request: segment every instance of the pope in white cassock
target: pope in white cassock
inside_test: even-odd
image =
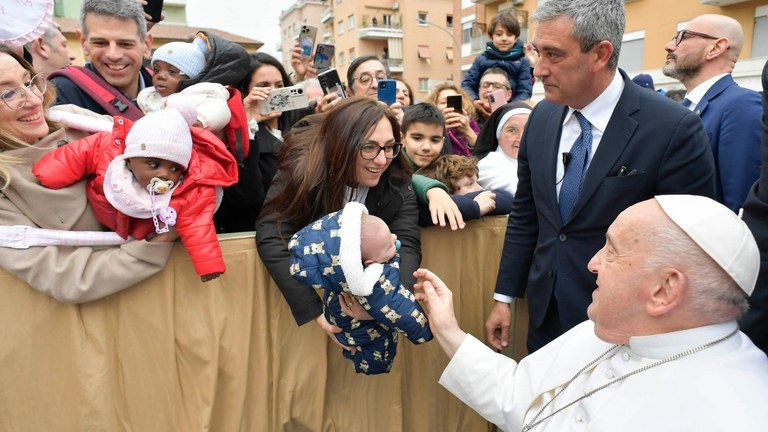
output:
[[[633,205],[619,215],[607,232],[605,246],[589,261],[588,268],[598,276],[587,320],[518,363],[496,352],[460,329],[453,312],[452,294],[439,278],[424,268],[417,271],[417,297],[425,303],[433,333],[451,359],[439,382],[472,408],[505,431],[768,431],[768,358],[738,328],[736,320],[748,307],[747,299],[754,287],[759,268],[759,253],[755,240],[743,221],[724,206],[708,198],[688,195],[665,195]]]

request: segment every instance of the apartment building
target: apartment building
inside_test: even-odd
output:
[[[279,18],[281,30],[280,51],[282,55],[281,62],[289,68],[290,63],[291,51],[297,39],[301,26],[305,24],[313,26],[319,29],[316,39],[317,42],[330,42],[332,36],[321,30],[323,26],[321,19],[321,15],[325,11],[327,0],[298,0],[285,10],[283,10]]]
[[[435,83],[453,79],[460,79],[457,56],[461,46],[455,32],[453,0],[399,0],[324,0],[324,7],[319,16],[317,42],[334,43],[336,48],[334,67],[339,71],[340,76],[345,77],[350,62],[359,55],[375,54],[385,61],[394,77],[405,80],[413,88],[416,99],[423,99]],[[281,18],[283,38],[289,37],[282,46],[292,46],[302,22],[296,22],[292,16],[301,16],[311,25],[307,6],[311,1],[299,0],[293,5],[297,8],[304,4],[305,12],[289,14],[287,9]],[[290,52],[283,48],[284,64],[289,65]]]
[[[709,13],[727,15],[739,21],[744,29],[744,46],[733,74],[735,80],[744,87],[761,90],[760,73],[768,57],[768,0],[626,0],[626,28],[621,50],[619,66],[631,76],[645,72],[652,76],[657,88],[668,89],[683,87],[679,82],[663,75],[661,71],[665,61],[664,47],[679,29],[683,29],[690,20],[699,15]],[[532,37],[535,23],[528,24],[528,18],[540,0],[514,0],[510,1],[476,0],[455,0],[461,18],[461,71],[467,71],[476,55],[484,49],[487,38],[485,30],[487,24],[501,10],[512,10],[517,16],[522,28],[521,38],[526,42]],[[543,98],[543,90],[540,85],[535,85],[533,95],[535,100]]]

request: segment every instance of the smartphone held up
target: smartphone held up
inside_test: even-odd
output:
[[[160,22],[161,20],[164,0],[146,0],[146,3],[143,7],[144,13],[151,16],[150,21],[156,23]]]
[[[319,73],[317,77],[322,89],[324,94],[327,95],[331,93],[335,93],[342,98],[346,98],[346,94],[344,90],[344,86],[341,81],[337,71],[334,67],[322,73]]]
[[[327,71],[331,66],[335,51],[335,44],[318,43],[316,47],[315,52],[313,63],[317,72],[320,73]]]
[[[378,100],[384,103],[389,106],[395,103],[396,99],[396,81],[392,79],[384,79],[382,80],[378,80],[378,91],[377,96]]]
[[[454,95],[448,95],[446,98],[446,104],[448,108],[453,108],[454,112],[459,113],[463,113],[463,103],[462,96],[458,94]]]
[[[305,24],[301,26],[300,31],[298,37],[299,46],[301,49],[301,55],[308,58],[311,58],[314,47],[315,40],[317,32],[317,28],[313,26]]]
[[[309,105],[309,100],[302,85],[295,85],[297,86],[286,87],[274,89],[270,91],[266,100],[260,101],[258,105],[261,114],[266,115],[275,112],[282,112],[305,108]]]

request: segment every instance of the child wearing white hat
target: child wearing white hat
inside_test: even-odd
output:
[[[190,86],[179,92],[179,81],[194,78],[202,72],[206,65],[206,56],[201,42],[190,43],[174,41],[163,45],[154,52],[151,62],[153,73],[152,82],[153,86],[144,89],[137,95],[137,103],[144,113],[156,112],[165,108],[172,99],[181,95],[187,100],[191,100],[197,109],[197,117],[195,125],[216,132],[221,131],[229,122],[231,114],[227,104],[230,92],[222,85],[217,83],[203,82]]]
[[[98,133],[65,145],[44,155],[34,166],[33,173],[45,187],[59,189],[87,177],[86,193],[98,221],[124,238],[144,239],[155,233],[164,233],[174,226],[189,253],[197,272],[204,282],[214,279],[223,273],[225,269],[213,221],[213,215],[220,197],[220,188],[237,182],[237,163],[226,147],[209,131],[189,125],[195,121],[196,113],[193,106],[180,104],[155,113],[151,113],[135,122],[115,116],[112,131]]]

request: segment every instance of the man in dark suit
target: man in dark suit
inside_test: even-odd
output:
[[[743,218],[754,235],[760,250],[761,262],[760,270],[753,295],[750,299],[750,310],[740,319],[740,326],[759,348],[768,354],[768,62],[766,62],[762,74],[762,86],[763,90],[762,101],[763,108],[762,127],[762,142],[761,147],[762,163],[760,176],[750,190],[743,206]]]
[[[760,169],[760,122],[763,112],[759,93],[738,86],[733,79],[731,73],[739,56],[743,43],[743,31],[738,21],[723,15],[707,14],[696,17],[665,46],[667,55],[663,73],[681,81],[687,92],[684,104],[701,117],[715,161],[716,173],[717,200],[736,212],[740,209],[749,189],[758,177]]]
[[[520,148],[517,192],[508,224],[494,298],[496,302],[486,323],[487,340],[498,350],[509,344],[510,302],[527,294],[530,315],[528,341],[529,351],[536,350],[585,319],[597,279],[587,270],[587,261],[602,247],[608,227],[619,213],[631,205],[659,194],[687,193],[715,197],[715,177],[713,160],[700,119],[694,114],[667,98],[636,86],[617,65],[625,22],[623,0],[549,0],[538,7],[532,18],[539,22],[532,42],[540,55],[534,74],[544,85],[546,100],[539,102],[530,116]],[[618,254],[608,261],[623,259]]]

